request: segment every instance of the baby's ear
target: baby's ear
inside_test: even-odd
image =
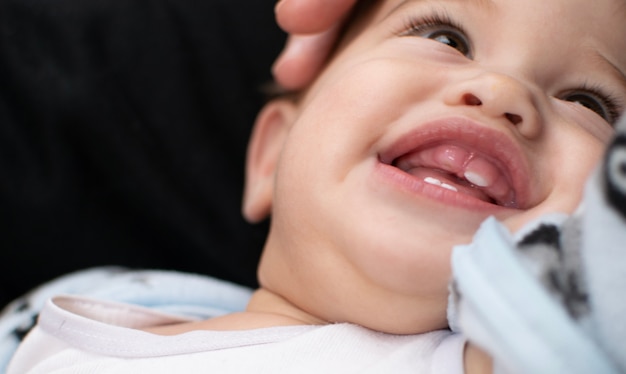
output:
[[[246,163],[245,185],[242,210],[244,218],[252,223],[259,222],[268,216],[271,210],[274,185],[274,177],[282,148],[290,128],[296,116],[296,105],[293,101],[286,99],[278,99],[270,102],[262,109],[256,119],[248,147]]]

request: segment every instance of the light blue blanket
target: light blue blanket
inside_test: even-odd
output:
[[[470,245],[455,247],[452,262],[454,278],[448,313],[451,326],[466,335],[494,357],[496,373],[606,374],[626,372],[626,118],[624,118],[602,162],[587,183],[583,200],[577,212],[571,216],[545,216],[513,236],[494,218],[484,222]]]
[[[65,294],[78,294],[96,298],[130,303],[149,307],[170,313],[196,319],[203,319],[244,310],[252,291],[244,287],[205,276],[169,271],[139,270],[130,270],[112,267],[90,269],[70,274],[47,283],[8,305],[0,315],[0,373],[4,373],[10,359],[24,335],[33,326],[45,300],[54,295]]]

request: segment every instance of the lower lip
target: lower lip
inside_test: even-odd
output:
[[[469,210],[486,214],[501,214],[507,211],[511,212],[516,210],[489,203],[472,196],[427,183],[421,179],[413,176],[395,167],[378,161],[375,168],[376,183],[390,186],[394,189],[411,197],[420,196],[449,207],[453,207],[465,210]]]

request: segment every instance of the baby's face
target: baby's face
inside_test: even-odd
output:
[[[453,245],[469,242],[481,222],[492,214],[513,230],[546,212],[572,212],[579,202],[585,180],[612,132],[611,126],[626,101],[626,6],[622,0],[575,0],[409,1],[381,1],[364,21],[363,28],[341,48],[332,62],[299,103],[278,160],[272,206],[272,227],[260,271],[260,282],[308,312],[329,321],[349,321],[392,333],[415,333],[444,327],[450,254]]]

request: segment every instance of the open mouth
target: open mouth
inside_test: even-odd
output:
[[[525,209],[529,207],[530,194],[532,189],[528,164],[519,145],[504,133],[464,118],[455,117],[438,120],[425,124],[401,137],[387,147],[385,151],[379,154],[379,162],[394,167],[411,176],[424,185],[431,185],[490,205],[511,209]],[[446,191],[444,195],[453,196]]]
[[[430,184],[449,190],[467,195],[488,203],[509,208],[519,208],[515,191],[512,185],[511,179],[506,170],[500,162],[476,151],[467,149],[461,146],[443,143],[421,148],[402,155],[394,159],[390,164],[405,172]]]

